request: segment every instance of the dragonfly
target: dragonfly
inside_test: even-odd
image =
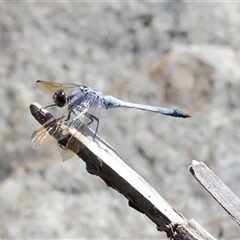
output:
[[[155,106],[145,105],[123,101],[114,97],[109,95],[105,95],[101,92],[87,86],[75,84],[67,83],[66,84],[40,80],[37,80],[36,85],[41,90],[52,95],[53,104],[47,106],[44,108],[53,107],[58,107],[61,109],[57,116],[53,119],[50,119],[34,132],[32,136],[32,147],[36,149],[43,145],[48,145],[66,138],[69,134],[69,130],[75,129],[74,134],[70,136],[67,143],[62,157],[64,161],[70,158],[81,150],[82,146],[78,144],[74,146],[74,150],[70,145],[73,139],[76,138],[80,141],[84,136],[84,134],[78,134],[84,132],[84,129],[91,128],[94,134],[92,138],[95,139],[96,135],[106,124],[106,120],[110,115],[109,109],[120,107],[138,109],[158,113],[169,116],[183,118],[189,118],[190,115],[178,109]]]

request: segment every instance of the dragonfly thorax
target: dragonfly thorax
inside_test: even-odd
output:
[[[61,89],[61,90],[56,91],[53,96],[53,98],[52,96],[54,103],[57,105],[55,106],[62,107],[66,104],[66,92],[65,94],[64,90]]]

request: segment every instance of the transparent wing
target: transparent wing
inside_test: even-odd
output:
[[[84,137],[84,145],[86,146],[91,140],[91,138],[85,138],[86,132],[83,130],[89,127],[93,130],[94,134],[93,138],[105,125],[106,121],[104,121],[109,115],[109,113],[102,103],[102,98],[98,95],[93,93],[89,93],[82,102],[80,106],[75,109],[75,118],[71,122],[70,127],[76,129],[75,134],[70,138],[68,142],[65,150],[62,157],[64,161],[70,158],[76,153],[80,151],[84,146],[79,144],[75,139],[82,141]]]
[[[62,123],[65,119],[68,114],[68,110],[67,106],[65,106],[59,111],[57,119],[58,119],[58,125],[54,118],[49,120],[38,129],[35,132],[32,137],[32,147],[35,149],[39,148],[42,146],[52,145],[53,144],[61,139],[65,137],[65,135],[61,134],[60,128],[61,127],[55,128],[56,124],[59,126],[61,126]],[[46,81],[41,80],[37,80],[36,84],[38,88],[45,92],[50,94],[54,94],[57,91],[62,89],[68,93],[72,92],[75,88],[79,87],[79,85],[75,84],[64,84]],[[49,133],[49,131],[54,131],[51,129],[54,129],[56,130],[53,132],[54,136],[53,138]]]
[[[105,107],[103,104],[103,98],[94,92],[90,92],[85,95],[80,103],[70,110],[69,111],[68,106],[63,107],[58,116],[60,117],[53,118],[48,121],[35,131],[32,137],[32,146],[34,149],[38,148],[42,146],[47,146],[55,144],[60,140],[64,138],[69,134],[69,130],[74,130],[74,134],[69,139],[64,152],[62,156],[64,161],[72,157],[76,153],[80,151],[84,147],[77,143],[83,141],[83,136],[84,138],[84,145],[87,146],[87,139],[91,142],[91,137],[85,138],[84,133],[86,136],[84,129],[91,128],[95,134],[99,131],[104,127],[106,123],[106,119],[109,115],[109,111]],[[74,139],[78,139],[78,141],[74,141]],[[57,89],[55,87],[54,91]]]
[[[98,108],[96,108],[92,114],[93,116],[93,121],[89,126],[93,131],[98,133],[103,130],[107,123],[107,119],[111,114],[111,113],[110,109],[106,109],[104,105],[102,104],[100,104]],[[94,119],[99,119],[99,122],[98,122]]]
[[[76,88],[80,86],[80,85],[68,83],[60,83],[45,81],[41,80],[37,80],[36,84],[38,88],[42,90],[44,92],[48,93],[52,95],[57,91],[62,89],[67,93],[69,94],[71,92]]]
[[[48,131],[48,127],[43,126],[45,125],[49,125],[49,129],[52,126],[54,126],[53,119],[48,120],[45,124],[40,127],[33,133],[31,137],[32,141],[31,144],[33,149],[38,149],[42,147],[46,147],[55,143],[56,143],[56,139],[49,134]]]
[[[67,136],[67,132],[65,131],[61,128],[63,125],[68,113],[67,107],[64,107],[61,112],[57,118],[52,118],[45,123],[34,132],[31,138],[32,138],[32,148],[34,149],[38,149],[42,147],[44,147],[55,144],[60,140]]]
[[[45,148],[50,146],[56,144],[56,139],[49,134],[47,130],[43,127],[41,126],[40,128],[35,131],[32,135],[31,139],[32,139],[31,145],[33,149],[40,149],[38,148],[43,147]]]

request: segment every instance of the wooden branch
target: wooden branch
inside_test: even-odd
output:
[[[194,160],[193,159],[192,164],[189,168],[189,169],[191,173],[194,177],[210,194],[224,209],[239,226],[240,224],[240,201],[238,197],[216,176],[204,163]]]
[[[193,239],[215,239],[196,222],[193,220],[188,221],[179,213],[174,210],[149,184],[127,165],[109,145],[96,135],[95,141],[91,141],[87,146],[88,136],[85,136],[79,143],[79,139],[75,138],[74,141],[86,147],[76,154],[86,163],[86,168],[89,173],[100,177],[106,184],[125,196],[128,200],[129,206],[144,214],[155,223],[159,231],[165,231],[169,238],[178,240]],[[40,124],[44,124],[48,119],[54,119],[52,115],[38,103],[34,103],[29,107],[32,114]],[[69,136],[59,142],[60,145],[65,146],[70,136],[75,133],[76,129],[69,130]],[[89,130],[88,134],[93,136],[91,131]]]

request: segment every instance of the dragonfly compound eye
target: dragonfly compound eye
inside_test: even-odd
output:
[[[56,106],[61,107],[63,107],[66,103],[66,95],[64,91],[62,90],[60,90],[56,92],[55,93],[53,96],[53,100],[56,105]]]

